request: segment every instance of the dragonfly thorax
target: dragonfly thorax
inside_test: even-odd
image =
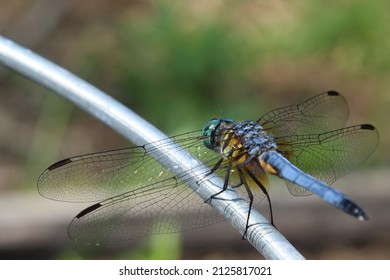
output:
[[[250,157],[258,156],[267,151],[274,150],[276,149],[276,144],[274,138],[264,131],[264,130],[260,124],[254,121],[243,121],[235,124],[231,119],[213,119],[208,122],[203,130],[203,136],[206,136],[204,143],[207,147],[221,154],[224,158],[229,159],[235,158],[239,156]]]
[[[245,121],[233,124],[231,128],[235,135],[231,138],[238,138],[243,148],[245,149],[249,156],[257,156],[267,151],[275,150],[276,144],[274,138],[270,136],[267,132],[265,132],[261,125],[254,121]]]

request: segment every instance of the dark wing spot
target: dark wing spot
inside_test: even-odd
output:
[[[92,205],[89,207],[88,207],[80,212],[76,217],[76,219],[79,219],[95,210],[101,207],[103,205],[99,203],[96,204]]]
[[[332,90],[327,92],[329,96],[339,96],[340,94],[336,91]]]
[[[375,127],[373,125],[369,124],[362,124],[360,127],[361,129],[366,130],[375,130]]]
[[[71,163],[73,161],[69,158],[67,159],[65,159],[57,162],[53,164],[49,167],[48,166],[48,170],[50,170],[50,171],[58,168],[67,164]]]

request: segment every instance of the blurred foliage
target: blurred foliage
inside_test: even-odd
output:
[[[359,1],[324,2],[312,1],[304,1],[303,13],[301,17],[297,18],[292,30],[285,32],[269,45],[270,49],[281,51],[288,54],[302,56],[310,56],[325,55],[331,59],[337,64],[341,64],[345,70],[355,71],[358,69],[363,72],[369,71],[373,73],[379,74],[390,70],[390,58],[389,54],[390,44],[390,39],[387,35],[390,30],[390,14],[389,3],[386,1],[375,1],[361,0]],[[272,38],[272,31],[267,38]]]
[[[296,66],[308,61],[317,68],[324,66],[331,68],[323,71],[341,71],[336,84],[341,83],[352,76],[357,79],[388,74],[390,66],[390,40],[387,35],[390,28],[388,3],[382,0],[374,2],[366,0],[334,2],[304,1],[285,3],[278,2],[280,6],[268,3],[224,1],[211,1],[214,5],[201,2],[201,7],[185,2],[160,0],[133,7],[122,14],[111,29],[102,38],[104,47],[97,47],[96,42],[86,47],[83,67],[99,82],[104,76],[110,80],[113,91],[119,99],[163,130],[174,133],[199,127],[209,118],[216,115],[244,119],[256,118],[273,107],[281,98],[269,99],[275,91],[272,87],[272,80],[280,80],[283,85],[278,94],[283,94],[283,105],[288,104],[287,96],[294,103],[304,99],[296,95],[310,96],[329,89],[324,81],[319,81],[317,86],[303,84],[302,78],[293,83],[284,77],[287,67],[292,69],[287,73],[303,71]],[[371,90],[383,90],[390,85],[385,78],[383,87]],[[268,77],[266,72],[273,68],[277,69]],[[302,77],[306,80],[314,77]]]
[[[172,260],[181,258],[181,242],[180,233],[175,234],[168,234],[154,235],[150,236],[146,245],[134,251],[131,251],[118,257],[118,259],[152,259],[156,260],[163,259],[170,259]]]
[[[128,246],[124,246],[118,250],[114,244],[114,249],[110,247],[113,244],[105,244],[97,246],[81,244],[72,244],[57,254],[56,259],[70,259],[74,260],[89,259],[94,259],[98,258],[105,259],[117,259],[140,260],[144,259],[153,260],[170,260],[180,259],[182,254],[181,233],[176,233],[174,234],[169,234],[153,235],[145,239],[139,240],[137,246],[130,248]]]
[[[192,10],[181,3],[174,5],[166,5],[165,1],[159,1],[146,11],[132,10],[128,16],[118,22],[118,28],[114,30],[116,39],[115,47],[109,54],[95,53],[94,63],[110,61],[117,80],[118,88],[117,92],[122,94],[122,101],[163,129],[177,129],[177,125],[181,123],[184,129],[190,127],[197,127],[207,121],[209,117],[220,113],[228,108],[237,110],[237,93],[243,98],[251,99],[250,90],[246,83],[246,75],[255,60],[247,55],[253,45],[245,42],[251,39],[241,35],[237,25],[222,17],[198,18],[194,15]],[[246,109],[242,107],[241,112]]]

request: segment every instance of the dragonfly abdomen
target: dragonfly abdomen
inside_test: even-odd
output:
[[[272,173],[279,176],[281,178],[289,181],[306,189],[322,198],[324,200],[347,213],[361,220],[368,220],[368,217],[362,208],[361,208],[347,196],[334,188],[319,180],[307,174],[298,168],[277,152],[266,152],[260,158],[261,166],[268,166],[268,168],[272,168]],[[265,171],[269,171],[266,167]]]

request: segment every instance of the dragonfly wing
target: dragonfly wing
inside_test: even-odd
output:
[[[91,202],[105,199],[119,193],[127,191],[130,178],[137,174],[134,174],[141,171],[144,164],[148,164],[149,159],[144,160],[142,164],[140,160],[144,158],[146,153],[143,147],[136,147],[131,148],[85,155],[74,157],[57,162],[48,168],[40,177],[38,181],[38,190],[42,196],[55,200],[71,202]],[[132,182],[133,184],[137,185],[137,182]]]
[[[220,156],[204,146],[198,132],[180,135],[172,139],[166,139],[142,146],[75,157],[64,160],[54,164],[45,171],[38,180],[38,190],[44,196],[55,200],[79,202],[102,201],[85,209],[76,216],[70,225],[68,231],[71,238],[85,243],[126,240],[158,233],[169,233],[187,230],[213,224],[224,219],[215,211],[210,211],[211,207],[206,203],[192,190],[184,185],[190,178],[191,171],[201,168],[205,177],[210,173],[198,161],[193,161],[190,170],[184,170],[177,166],[168,169],[160,165],[155,158],[168,156],[166,154],[160,155],[156,150],[163,149],[168,153],[174,150],[183,149],[187,151],[210,167],[214,166]]]
[[[174,176],[170,170],[161,166],[154,158],[166,156],[157,154],[157,150],[162,148],[166,151],[171,151],[175,149],[196,149],[192,146],[202,145],[199,133],[193,134],[186,134],[175,137],[177,142],[173,142],[171,138],[166,139],[142,146],[134,147],[79,156],[70,158],[57,162],[44,171],[38,180],[38,189],[41,195],[50,199],[61,201],[74,202],[94,202],[106,199],[126,192],[132,189],[137,189],[142,186],[154,183]],[[177,143],[183,145],[178,147]]]
[[[274,136],[295,135],[303,135],[307,134],[320,133],[344,127],[348,118],[349,110],[345,98],[337,92],[333,91],[328,91],[307,100],[300,104],[279,108],[271,111],[261,117],[258,121],[267,132]]]
[[[300,136],[292,136],[277,138],[276,140],[281,153],[295,165],[303,171],[328,184],[331,184],[339,178],[347,174],[358,167],[373,153],[377,146],[379,138],[377,130],[371,125],[357,125],[320,134],[315,134]],[[290,191],[294,195],[306,195],[310,193],[302,188],[292,183],[286,182]]]
[[[181,181],[174,178],[170,178],[150,185],[144,186],[93,205],[83,211],[73,219],[68,229],[69,236],[76,241],[84,243],[92,243],[111,242],[132,239],[157,234],[178,232],[213,224],[224,219],[206,203],[194,192],[183,184]]]

